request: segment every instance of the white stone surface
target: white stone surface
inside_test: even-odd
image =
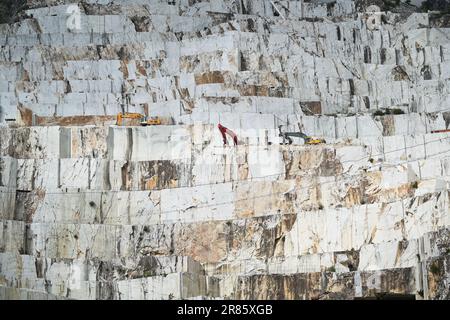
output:
[[[29,17],[20,22],[0,27],[0,298],[52,299],[58,297],[81,299],[196,299],[230,297],[248,290],[244,280],[255,275],[264,276],[258,284],[284,288],[283,294],[294,295],[303,288],[290,289],[284,275],[307,279],[308,288],[330,286],[334,295],[345,292],[341,277],[355,280],[356,295],[363,296],[363,283],[371,273],[419,271],[419,259],[442,257],[433,237],[450,226],[448,191],[450,172],[448,133],[430,133],[448,128],[450,98],[448,29],[430,27],[429,14],[413,14],[406,18],[388,12],[379,27],[370,31],[365,14],[355,12],[355,2],[347,0],[316,2],[276,1],[280,13],[269,0],[232,2],[216,0],[178,1],[173,5],[160,0],[90,0],[82,6],[79,30],[67,29],[68,5],[48,5],[27,10]],[[168,124],[147,127],[111,125],[118,112],[137,112],[164,118]],[[326,145],[310,146],[297,137],[292,145],[282,145],[277,127],[326,139]],[[240,144],[224,146],[216,124],[220,123],[237,133]],[[30,126],[42,117],[58,125]],[[102,116],[112,116],[102,126]],[[421,282],[413,278],[419,292]]]

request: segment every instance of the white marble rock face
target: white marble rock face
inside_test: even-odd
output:
[[[447,280],[450,276],[450,132],[434,132],[450,129],[450,51],[448,26],[438,26],[432,13],[413,13],[402,15],[385,11],[379,25],[370,25],[366,12],[357,12],[356,1],[182,0],[89,0],[80,5],[78,1],[28,0],[28,8],[18,23],[0,25],[0,300],[7,299],[341,299],[370,298],[378,294],[398,294],[423,299],[450,299]],[[117,126],[115,116],[120,112],[141,113],[164,120],[159,126]],[[310,145],[297,136],[290,145],[283,145],[278,126],[285,132],[300,132],[326,140],[326,144]],[[238,135],[238,146],[224,145],[216,124],[221,123]]]

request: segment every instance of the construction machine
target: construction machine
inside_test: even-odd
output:
[[[228,145],[228,140],[227,142],[226,134],[227,134],[233,139],[235,147],[236,146],[238,145],[238,138],[236,134],[231,130],[223,126],[219,123],[218,126],[218,128],[221,133],[223,139],[224,145]]]
[[[156,125],[161,125],[161,119],[157,117],[152,117],[148,118],[147,116],[142,117],[141,126]]]
[[[117,116],[117,124],[118,126],[122,126],[124,121],[122,120],[125,119],[139,120],[141,126],[154,125],[161,125],[161,121],[162,120],[157,117],[153,117],[149,118],[146,116],[139,113],[119,113]]]
[[[432,134],[439,133],[449,133],[450,131],[449,129],[446,129],[442,130],[437,130],[431,131]]]
[[[283,138],[283,144],[286,144],[286,140],[287,140],[289,145],[290,144],[294,143],[291,137],[298,137],[304,139],[306,145],[314,145],[326,143],[327,142],[323,139],[310,137],[305,134],[301,132],[282,132],[282,125],[281,125],[277,128],[279,128],[279,136]]]
[[[133,119],[133,120],[137,119],[141,119],[142,117],[142,115],[138,113],[119,113],[117,116],[117,124],[118,126],[122,126],[123,124],[123,119]]]

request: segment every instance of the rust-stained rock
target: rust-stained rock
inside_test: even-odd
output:
[[[239,278],[236,290],[236,299],[251,300],[288,300],[313,299],[319,296],[321,284],[321,273],[312,273],[308,274],[301,274],[289,276],[279,275],[259,275]]]
[[[273,216],[224,222],[211,222],[188,225],[181,229],[175,240],[175,253],[179,255],[187,255],[192,257],[199,262],[217,262],[231,258],[244,252],[247,255],[262,258],[267,258],[272,257],[276,254],[283,254],[279,250],[278,246],[283,242],[284,235],[291,229],[296,218],[295,215],[285,215],[281,216]]]
[[[45,197],[46,192],[42,189],[38,189],[32,192],[18,192],[16,196],[16,205],[17,203],[16,212],[19,215],[15,217],[16,220],[20,220],[29,223],[33,223],[33,217],[39,205],[41,204]]]
[[[19,108],[21,122],[22,122],[24,126],[32,126],[33,124],[33,113],[30,109],[23,107],[19,107],[18,110]]]
[[[109,181],[116,179],[118,174],[120,177],[120,189],[125,191],[150,190],[156,190],[169,189],[189,186],[189,181],[185,178],[190,176],[190,168],[187,164],[180,162],[175,162],[167,160],[159,161],[121,161],[103,162],[99,168],[102,176]]]
[[[368,203],[387,202],[395,201],[395,199],[412,197],[415,191],[414,183],[408,183],[400,184],[394,188],[380,188],[381,181],[383,177],[381,172],[368,172],[365,179],[361,189],[362,195],[364,202]]]
[[[241,217],[244,218],[278,213],[283,214],[294,213],[294,207],[296,195],[293,191],[294,184],[292,181],[282,182],[275,181],[277,182],[257,182],[244,184],[243,183],[236,187],[235,191],[237,200],[235,210],[237,217]]]
[[[204,74],[195,75],[195,81],[196,85],[208,84],[217,83],[224,83],[225,81],[224,74],[220,71],[212,71],[214,72],[202,73]]]
[[[217,262],[225,259],[228,253],[228,250],[238,243],[233,244],[233,236],[227,224],[211,222],[192,225],[180,230],[176,237],[176,245],[175,254],[191,256],[196,260],[202,262]]]
[[[437,258],[431,259],[426,262],[426,277],[428,284],[428,291],[429,299],[439,300],[450,299],[450,288],[447,283],[450,272],[450,252],[446,252],[445,256]]]
[[[269,89],[267,86],[249,85],[243,85],[238,87],[238,89],[241,96],[269,96]]]
[[[82,116],[60,117],[44,117],[36,116],[36,125],[41,126],[83,126],[88,125],[103,126],[108,125],[115,124],[116,120],[116,116]]]
[[[349,188],[343,200],[345,203],[346,207],[350,208],[351,207],[355,205],[362,204],[364,204],[368,202],[368,197],[366,193],[367,183],[367,179],[362,179],[364,180],[360,180],[360,184],[358,186]]]
[[[174,188],[180,186],[180,182],[179,179],[181,166],[179,164],[173,163],[170,161],[150,161],[148,162],[139,162],[139,175],[141,179],[139,186],[141,190],[145,190]]]
[[[127,63],[128,65],[128,60],[126,59],[124,59],[120,61],[120,69],[119,69],[123,74],[124,78],[127,79],[129,78],[129,73]],[[128,119],[123,119],[126,120],[130,120]]]
[[[13,298],[138,299],[199,299],[222,298],[255,299],[376,299],[401,298],[449,299],[450,232],[448,183],[450,170],[448,133],[430,133],[450,127],[450,114],[447,110],[450,54],[446,29],[437,30],[433,13],[414,14],[405,19],[402,13],[383,12],[381,23],[372,31],[369,16],[354,10],[370,4],[367,0],[313,1],[241,1],[197,0],[193,1],[27,0],[28,6],[15,23],[0,26],[0,300]],[[282,146],[278,129],[281,124],[288,132],[300,131],[328,142],[316,145],[303,144],[301,138]],[[161,119],[161,125],[141,125],[141,119],[125,119],[122,127],[116,124],[117,112],[139,113]],[[224,145],[217,124],[221,123],[238,135],[238,146]]]
[[[323,148],[314,147],[312,148],[306,148],[293,151],[283,150],[283,156],[286,168],[286,178],[291,179],[297,176],[304,175],[310,173],[315,173],[321,176],[328,176],[337,175],[342,172],[342,166],[337,158],[334,150],[325,147]]]
[[[392,115],[387,115],[382,117],[381,116],[381,120],[383,128],[383,136],[389,136],[394,135],[395,131],[395,127],[394,116]]]
[[[68,142],[71,146],[71,157],[76,158],[80,157],[97,158],[106,158],[107,150],[107,145],[106,141],[108,134],[108,127],[76,127],[68,128],[70,131],[70,141]]]
[[[298,274],[290,275],[277,275],[279,274],[242,276],[238,278],[235,290],[236,294],[234,298],[239,299],[250,300],[254,299],[259,300],[275,299],[278,300],[318,300],[335,299],[351,300],[358,298],[374,298],[381,297],[385,294],[416,295],[415,288],[414,269],[405,269],[385,270],[377,272],[366,272],[362,273],[354,272],[337,274],[332,272]],[[356,277],[360,280],[355,281]]]
[[[397,81],[409,80],[409,76],[404,67],[400,66],[397,66],[393,68],[392,73],[394,80]]]
[[[318,115],[322,114],[322,106],[320,101],[311,101],[309,102],[301,102],[300,104],[301,108],[305,115]]]
[[[415,272],[414,268],[400,268],[394,269],[371,272],[363,272],[360,274],[362,286],[362,298],[379,297],[387,294],[408,295],[416,295],[417,293],[415,276]]]

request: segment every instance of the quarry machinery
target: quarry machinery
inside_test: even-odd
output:
[[[147,116],[144,116],[141,122],[141,126],[154,125],[161,125],[161,121],[160,118],[156,117],[152,117],[148,118]]]
[[[223,139],[224,145],[227,145],[228,143],[226,136],[226,134],[230,135],[230,137],[232,137],[235,146],[238,145],[238,140],[237,136],[234,132],[227,128],[223,126],[219,123],[218,126],[218,128],[221,133]]]
[[[119,113],[117,116],[117,124],[118,126],[122,126],[124,122],[123,119],[129,119],[140,120],[140,124],[141,126],[154,125],[161,125],[161,120],[157,117],[148,118],[148,117],[139,113]]]
[[[449,133],[450,131],[450,129],[446,129],[442,130],[437,130],[431,131],[432,134],[439,133]]]
[[[289,145],[290,144],[294,143],[291,137],[298,137],[304,139],[306,145],[316,145],[326,143],[325,139],[315,138],[309,137],[309,136],[301,132],[282,132],[282,125],[278,125],[279,131],[279,136],[283,138],[283,143],[281,144],[287,144],[286,141],[287,140]]]

